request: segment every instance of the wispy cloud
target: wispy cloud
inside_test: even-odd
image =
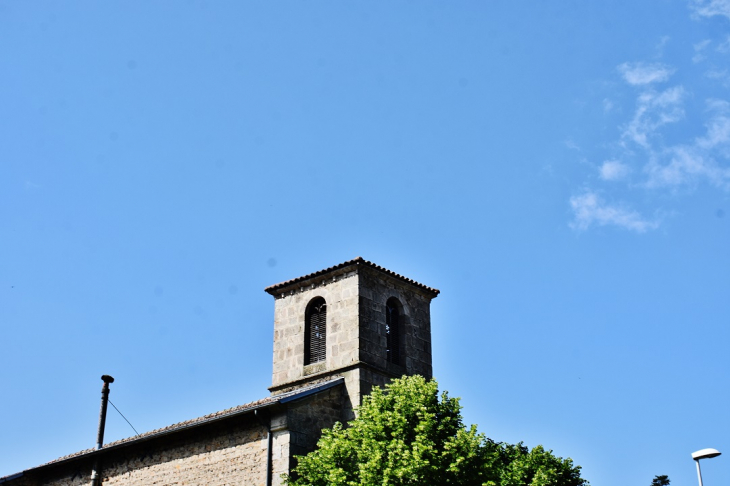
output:
[[[675,146],[668,151],[669,161],[663,164],[652,160],[645,168],[648,175],[647,187],[654,188],[666,187],[675,188],[682,186],[694,186],[701,181],[705,180],[716,186],[726,189],[730,189],[730,169],[719,166],[714,159],[691,146]]]
[[[699,17],[711,17],[717,15],[721,15],[730,18],[730,0],[694,0],[691,6],[695,15]]]
[[[716,51],[722,54],[727,54],[730,50],[730,36],[727,36],[725,40],[717,46]]]
[[[726,70],[711,69],[705,72],[705,76],[710,79],[722,81],[728,78],[728,71]]]
[[[703,181],[726,190],[730,190],[730,167],[725,167],[718,162],[718,158],[725,159],[730,155],[730,105],[727,101],[713,99],[707,101],[708,111],[712,114],[705,124],[706,131],[704,135],[697,137],[689,144],[671,146],[664,151],[663,157],[653,157],[645,167],[645,171],[648,175],[647,186],[652,188],[665,187],[693,186]]]
[[[694,50],[695,54],[692,58],[693,63],[698,63],[706,59],[705,50],[710,44],[712,40],[707,39],[693,45]]]
[[[595,192],[587,191],[580,195],[570,198],[570,204],[573,212],[574,218],[570,225],[575,230],[586,230],[593,225],[604,226],[616,226],[639,233],[643,233],[649,230],[656,229],[660,224],[656,221],[650,221],[642,217],[638,212],[619,206],[613,206],[603,202]]]
[[[615,67],[624,84],[606,83],[613,89],[620,89],[596,100],[602,102],[607,121],[626,112],[623,122],[616,123],[618,131],[614,140],[592,147],[577,141],[583,148],[581,162],[590,164],[599,173],[591,179],[591,187],[586,186],[584,180],[582,191],[569,199],[572,215],[570,226],[579,231],[601,226],[611,226],[641,233],[658,228],[663,221],[656,216],[658,208],[643,205],[661,195],[664,202],[670,201],[667,196],[674,198],[685,197],[697,190],[716,188],[730,195],[730,98],[727,91],[730,86],[730,68],[727,63],[730,52],[730,35],[708,33],[696,40],[686,58],[661,62],[668,39],[662,37],[656,47],[658,54],[654,61],[625,62]],[[702,21],[714,16],[730,17],[730,0],[689,0],[692,18]],[[678,67],[682,69],[682,84],[667,85]],[[628,93],[635,101],[633,112],[628,111],[624,102]],[[696,63],[702,63],[703,69],[697,69]],[[622,196],[617,199],[612,196],[620,192]],[[595,159],[603,162],[596,167]]]
[[[730,103],[724,100],[714,99],[707,100],[708,111],[712,112],[713,114],[706,124],[706,134],[702,137],[697,138],[695,143],[700,148],[708,150],[720,147],[726,145],[730,142]]]
[[[636,62],[634,63],[624,63],[618,66],[618,69],[627,83],[637,86],[646,85],[658,82],[664,82],[673,74],[674,70],[660,63],[652,63]]]
[[[603,108],[605,113],[611,112],[614,108],[614,104],[610,99],[606,98],[604,98],[603,103]]]
[[[671,37],[666,35],[661,37],[659,41],[655,47],[656,51],[656,55],[659,59],[660,58],[664,55],[664,50],[666,46],[669,42]]]
[[[645,148],[649,148],[649,137],[659,128],[664,125],[681,120],[684,115],[682,103],[685,92],[682,86],[676,86],[660,92],[650,90],[640,94],[637,100],[637,107],[632,120],[624,127],[622,138],[632,141]]]
[[[608,160],[603,162],[599,171],[601,179],[608,181],[616,181],[625,178],[630,172],[628,165],[616,160]]]

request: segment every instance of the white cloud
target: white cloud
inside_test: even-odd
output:
[[[619,161],[615,160],[609,160],[603,162],[599,171],[601,179],[608,181],[615,181],[623,178],[627,176],[629,172],[629,167]]]
[[[648,137],[663,125],[681,120],[684,115],[682,104],[685,93],[683,87],[677,86],[661,92],[649,91],[641,93],[637,100],[637,108],[633,118],[626,126],[623,131],[622,138],[631,140],[645,148],[649,148]]]
[[[730,18],[730,0],[694,0],[692,7],[696,16],[703,17],[711,17],[717,15],[722,15]]]
[[[683,72],[687,81],[682,85],[670,86],[658,84],[667,82],[675,70],[668,64],[647,62],[625,63],[616,67],[626,84],[621,88],[624,92],[631,87],[636,96],[635,109],[619,126],[620,138],[613,143],[602,145],[611,152],[597,168],[603,190],[630,189],[634,192],[652,190],[666,195],[679,196],[682,191],[688,194],[698,189],[714,187],[730,195],[730,98],[723,88],[730,88],[730,68],[726,67],[726,55],[730,54],[730,35],[723,34],[694,43],[693,62],[704,62],[704,68]],[[572,212],[571,227],[577,230],[586,230],[593,227],[612,226],[640,233],[659,228],[661,220],[656,213],[647,217],[626,204],[612,202],[608,195],[592,190],[585,190],[569,199]],[[724,16],[730,19],[730,0],[690,0],[697,17]],[[618,96],[602,99],[604,112],[620,113],[625,112]],[[706,105],[704,114],[698,105],[704,98]],[[704,132],[696,131],[700,123],[704,123]],[[676,123],[685,120],[681,126]]]
[[[695,53],[692,59],[693,62],[696,63],[703,61],[706,57],[704,53],[705,49],[708,47],[712,40],[707,39],[705,40],[693,45]]]
[[[719,80],[721,81],[727,78],[728,74],[727,70],[709,69],[711,70],[709,70],[705,72],[705,76],[710,79]]]
[[[727,36],[724,42],[721,43],[717,46],[716,51],[723,54],[727,54],[730,50],[730,36]]]
[[[660,63],[650,63],[639,62],[635,63],[623,63],[617,67],[626,82],[632,85],[645,85],[657,82],[662,82],[667,80],[673,74],[674,70]]]
[[[585,230],[594,225],[604,226],[609,225],[616,226],[640,233],[659,227],[659,223],[646,220],[640,214],[635,211],[616,206],[612,206],[605,203],[593,192],[588,191],[581,195],[570,198],[570,204],[574,214],[574,219],[570,226],[574,229],[581,230]]]
[[[653,156],[643,169],[647,175],[646,187],[657,188],[666,187],[674,189],[683,186],[694,186],[704,181],[725,190],[730,190],[730,168],[717,161],[730,158],[730,103],[724,100],[710,99],[707,103],[707,111],[712,113],[705,125],[706,130],[704,135],[694,138],[691,143],[673,145]]]
[[[646,168],[649,178],[646,186],[651,188],[689,186],[694,185],[703,180],[707,180],[712,184],[726,190],[730,189],[730,169],[719,166],[714,159],[691,146],[679,146],[671,148],[669,163],[663,164],[653,161],[648,164]]]
[[[678,186],[688,184],[694,180],[700,173],[704,172],[704,161],[701,156],[693,151],[688,147],[682,147],[671,150],[672,154],[669,163],[663,164],[655,160],[652,161],[644,168],[649,177],[647,184],[648,187],[655,188],[665,186]]]
[[[697,138],[695,142],[698,147],[706,150],[710,150],[726,144],[730,141],[730,105],[727,101],[714,99],[707,102],[709,110],[716,112],[705,125],[707,130],[705,136]]]
[[[664,49],[668,43],[671,37],[666,35],[661,37],[659,41],[655,47],[656,51],[656,56],[660,58],[661,57],[662,57],[664,53]]]
[[[730,114],[730,102],[722,99],[712,98],[706,99],[707,111],[712,111],[719,114]]]

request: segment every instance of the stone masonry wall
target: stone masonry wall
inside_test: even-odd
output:
[[[284,484],[281,475],[290,473],[291,461],[291,435],[289,431],[285,429],[272,431],[272,484],[278,486]]]
[[[432,374],[431,353],[430,302],[434,293],[369,266],[349,265],[287,287],[287,293],[275,297],[273,378],[271,390],[274,395],[334,376],[344,376],[344,385],[317,392],[306,398],[269,408],[264,413],[271,413],[271,463],[273,485],[282,485],[281,474],[288,473],[295,464],[294,456],[307,453],[314,448],[323,428],[354,417],[354,409],[373,386],[382,386],[395,376],[418,374],[430,378]],[[187,430],[178,430],[168,435],[141,441],[103,453],[101,475],[104,486],[191,485],[229,486],[236,485],[264,486],[266,482],[268,429],[251,413]],[[3,486],[89,486],[93,457],[82,456],[65,463],[37,468],[20,477],[4,481]],[[306,306],[316,297],[323,297],[327,304],[326,360],[322,363],[304,365],[304,333]],[[400,362],[395,364],[386,360],[385,303],[392,296],[401,304]]]
[[[418,374],[430,379],[432,375],[431,336],[430,319],[430,307],[431,297],[419,288],[371,268],[363,268],[360,274],[360,302],[359,306],[360,322],[360,360],[376,368],[385,372],[386,376],[397,376]],[[387,361],[386,352],[386,315],[385,308],[387,300],[392,297],[396,298],[401,305],[400,361],[398,365]],[[382,383],[372,383],[377,386]]]
[[[168,445],[157,450],[143,451],[139,455],[131,454],[105,466],[103,470],[103,486],[144,486],[154,484],[181,484],[218,486],[243,484],[258,485],[266,485],[266,462],[267,432],[264,426],[257,423],[248,423],[248,427],[235,429],[230,431],[220,430],[216,434],[206,437],[194,436],[172,447]]]
[[[373,385],[381,386],[394,377],[417,374],[430,378],[432,374],[430,314],[430,303],[433,297],[432,293],[408,282],[368,266],[349,266],[296,284],[275,298],[274,349],[272,387],[273,395],[296,388],[323,378],[339,375],[344,377],[347,393],[342,418],[348,420],[354,417],[353,409],[360,404],[361,397],[370,392]],[[324,362],[304,365],[305,318],[307,305],[318,296],[324,298],[327,304],[327,321],[326,358]],[[400,363],[390,363],[386,358],[385,303],[392,296],[401,304]]]
[[[307,399],[292,404],[288,410],[288,425],[292,438],[291,455],[302,455],[314,450],[323,430],[321,429],[330,428],[337,422],[342,422],[343,402],[343,387],[339,386],[313,395]]]
[[[358,359],[358,277],[354,271],[349,273],[336,276],[322,283],[301,288],[283,297],[276,298],[275,303],[274,336],[274,352],[272,388],[329,370],[340,368],[356,363]],[[304,365],[304,339],[305,313],[308,303],[317,296],[325,299],[327,307],[326,361],[322,364]]]
[[[191,433],[177,434],[138,444],[106,454],[101,464],[101,474],[103,486],[193,485],[208,486],[248,485],[264,486],[266,482],[266,459],[267,435],[266,427],[251,418],[232,427],[211,427]],[[91,459],[74,461],[73,465],[46,469],[41,473],[27,475],[16,481],[8,481],[2,486],[86,486],[90,485]]]

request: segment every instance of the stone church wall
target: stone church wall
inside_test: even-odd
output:
[[[354,409],[374,386],[382,386],[397,376],[418,374],[430,379],[432,375],[430,303],[435,295],[434,291],[367,265],[353,264],[291,284],[277,292],[271,292],[275,297],[274,347],[273,372],[271,391],[275,395],[334,376],[344,376],[347,393],[343,419],[354,419]],[[322,297],[327,305],[326,357],[324,361],[305,365],[305,329],[306,309],[311,300]],[[387,360],[386,303],[391,296],[400,302],[400,359],[397,364]]]
[[[131,452],[103,466],[104,486],[144,486],[154,484],[182,484],[219,486],[236,484],[265,485],[266,479],[266,462],[267,432],[264,426],[254,423],[249,423],[242,427],[231,430],[219,429],[202,437],[192,436],[175,444],[165,444],[161,447]]]
[[[314,449],[323,429],[330,428],[337,422],[342,421],[343,403],[343,390],[341,386],[311,396],[310,398],[297,403],[290,407],[287,412],[287,419],[292,436],[291,455],[303,455]]]
[[[431,337],[430,320],[430,302],[432,298],[413,285],[405,284],[400,280],[375,270],[364,268],[360,275],[360,293],[359,310],[361,326],[359,347],[360,351],[360,360],[386,372],[386,376],[398,376],[419,374],[429,379],[432,375]],[[385,311],[386,303],[390,297],[396,298],[402,306],[401,312],[400,355],[401,362],[397,365],[386,360],[386,316]],[[372,385],[382,386],[386,380],[373,377]],[[363,395],[370,393],[368,388],[362,390]],[[363,375],[364,380],[369,379]]]
[[[271,397],[239,412],[197,422],[190,421],[121,443],[109,444],[99,452],[88,452],[28,470],[17,476],[0,479],[0,486],[88,486],[95,457],[101,458],[101,486],[188,485],[192,486],[267,485],[267,463],[271,466],[272,485],[282,485],[281,475],[296,466],[296,457],[314,449],[323,429],[354,417],[356,407],[373,386],[382,386],[394,377],[417,374],[431,378],[431,357],[430,301],[439,293],[359,258],[321,272],[266,289],[275,297],[274,352]],[[304,365],[305,322],[307,305],[316,297],[323,297],[328,305],[325,361]],[[399,358],[395,363],[388,360],[386,324],[386,303],[391,297],[399,301]]]
[[[244,484],[262,486],[266,485],[266,461],[267,429],[252,417],[236,424],[220,425],[151,440],[106,453],[101,463],[101,474],[103,486],[191,485],[203,485],[216,486]],[[7,482],[2,486],[89,486],[91,482],[90,475],[93,462],[90,457],[67,466],[62,464],[56,467],[46,468],[42,474],[29,474]]]
[[[274,338],[274,354],[272,388],[296,381],[318,373],[348,366],[358,361],[358,277],[355,271],[326,281],[300,288],[295,291],[275,300]],[[309,302],[316,297],[323,297],[327,304],[327,349],[325,362],[304,366],[304,341],[305,311]]]
[[[175,432],[106,451],[102,454],[101,469],[102,486],[146,486],[150,485],[231,486],[236,485],[265,486],[266,482],[268,416],[271,420],[272,435],[271,454],[272,485],[283,485],[281,475],[289,472],[296,462],[295,455],[303,455],[314,449],[323,429],[331,427],[342,418],[344,387],[340,385],[315,392],[308,396],[262,410],[259,419],[252,412],[194,428]],[[29,471],[23,476],[5,481],[1,486],[89,486],[94,457],[82,456],[71,461]]]

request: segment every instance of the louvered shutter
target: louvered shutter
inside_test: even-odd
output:
[[[307,318],[305,334],[305,363],[308,364],[324,361],[326,357],[326,304],[324,299],[317,299],[309,304],[309,311],[307,314]]]

